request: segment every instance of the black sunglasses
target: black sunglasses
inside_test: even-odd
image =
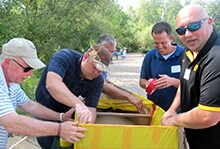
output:
[[[196,30],[200,29],[201,25],[208,17],[205,18],[197,22],[191,24],[185,27],[181,27],[176,29],[176,32],[180,35],[184,35],[186,31],[186,29],[187,29],[192,32],[196,31]]]
[[[27,72],[33,69],[32,67],[25,67],[23,66],[14,59],[11,59],[21,67],[24,69],[23,72]]]

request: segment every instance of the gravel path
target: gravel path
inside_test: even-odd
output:
[[[135,93],[141,96],[146,97],[146,93],[139,85],[140,72],[142,63],[144,58],[144,55],[139,53],[131,53],[127,54],[127,56],[128,57],[122,60],[120,56],[117,60],[115,56],[113,59],[113,64],[110,64],[109,68],[110,70],[110,75],[108,76],[110,80],[111,81],[115,84],[125,89]]]

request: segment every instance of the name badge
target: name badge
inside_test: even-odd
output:
[[[177,66],[171,66],[171,73],[180,73],[181,70],[180,65],[175,65]]]
[[[185,71],[184,75],[184,79],[189,80],[190,75],[191,71],[191,70],[186,68]]]

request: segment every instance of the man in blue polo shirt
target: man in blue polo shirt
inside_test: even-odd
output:
[[[162,108],[166,111],[170,106],[175,96],[177,89],[179,85],[180,81],[179,82],[180,72],[181,54],[184,48],[180,46],[176,43],[170,43],[174,40],[174,36],[172,33],[172,27],[169,23],[165,22],[158,22],[153,26],[152,31],[151,33],[154,41],[154,44],[155,48],[151,50],[146,54],[142,64],[139,83],[142,88],[146,89],[149,84],[152,80],[156,78],[157,80],[155,83],[154,93],[150,95],[151,94],[147,94],[148,99],[149,99]]]
[[[93,45],[84,55],[75,51],[68,49],[63,49],[54,54],[50,60],[43,73],[40,81],[37,88],[36,93],[36,101],[49,108],[55,111],[64,112],[68,111],[71,107],[75,108],[78,120],[81,123],[94,123],[96,119],[96,108],[98,104],[99,98],[102,91],[104,81],[102,76],[100,75],[102,71],[107,72],[109,63],[111,60],[111,55],[109,51],[104,46],[100,45]],[[43,149],[47,149],[51,148],[55,135],[50,137],[43,137],[37,138],[39,143]],[[85,104],[81,101],[84,100]]]

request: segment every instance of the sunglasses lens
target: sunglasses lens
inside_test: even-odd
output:
[[[179,35],[184,35],[186,31],[186,29],[184,28],[177,28],[176,31]]]
[[[28,67],[24,69],[24,72],[27,72],[33,69],[34,68]]]
[[[188,26],[188,30],[193,32],[194,31],[198,30],[200,27],[200,23],[198,22],[196,23],[191,24]]]

